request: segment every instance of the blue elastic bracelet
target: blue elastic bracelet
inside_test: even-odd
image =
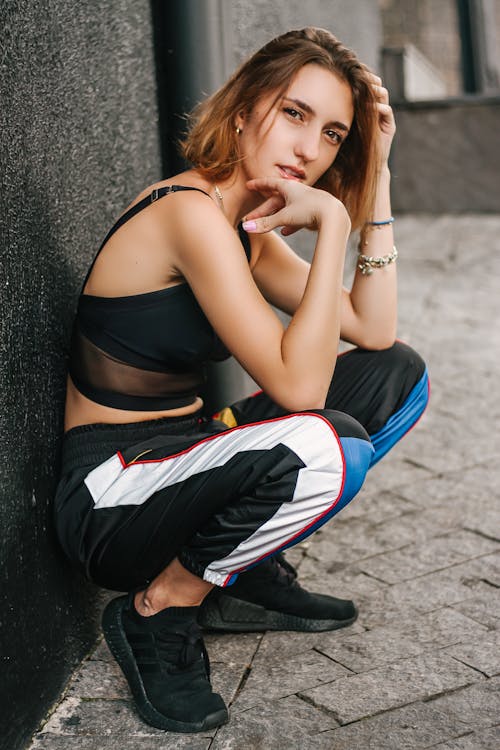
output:
[[[368,225],[373,226],[381,226],[393,224],[395,220],[393,216],[392,215],[389,219],[381,221],[374,221],[366,222]]]

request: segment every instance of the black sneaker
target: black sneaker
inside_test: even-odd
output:
[[[296,570],[280,555],[273,558],[269,558],[259,565],[241,574],[233,585],[223,589],[213,589],[201,605],[198,615],[198,623],[205,628],[218,631],[241,632],[250,632],[272,630],[286,630],[308,632],[317,632],[338,629],[352,624],[357,618],[357,609],[352,601],[339,599],[331,596],[309,592],[301,587],[297,580]]]
[[[228,721],[227,709],[220,695],[212,692],[208,657],[196,619],[198,607],[170,607],[150,617],[142,617],[136,612],[132,594],[112,600],[103,612],[102,625],[107,644],[127,679],[139,713],[148,724],[161,729],[177,732],[199,732],[216,727]]]

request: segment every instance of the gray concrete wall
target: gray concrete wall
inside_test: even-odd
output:
[[[398,48],[410,43],[415,45],[441,75],[446,86],[446,96],[458,95],[462,90],[461,71],[461,54],[457,6],[456,0],[421,0],[417,3],[413,0],[380,0],[385,47]]]
[[[100,239],[114,218],[142,187],[160,176],[155,83],[149,3],[145,0],[99,0],[68,3],[60,0],[29,3],[13,0],[2,3],[0,74],[1,189],[0,274],[0,505],[1,519],[0,574],[0,616],[2,656],[0,748],[11,750],[20,746],[60,689],[65,676],[89,645],[95,633],[94,608],[95,591],[71,571],[59,551],[52,532],[51,503],[56,479],[63,410],[65,354],[77,291]]]
[[[235,61],[239,62],[273,37],[290,29],[311,25],[328,29],[346,44],[354,49],[363,61],[375,69],[378,69],[382,32],[378,3],[368,0],[329,0],[289,0],[285,2],[270,2],[266,0],[233,0],[232,5]]]
[[[465,99],[399,104],[395,105],[397,130],[391,158],[393,207],[394,211],[442,213],[473,212],[498,212],[500,208],[500,151],[498,147],[498,134],[500,130],[500,98],[473,98]]]

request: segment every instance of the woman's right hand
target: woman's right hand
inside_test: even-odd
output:
[[[247,187],[260,193],[265,197],[264,202],[246,216],[243,225],[245,231],[255,233],[265,233],[282,226],[281,235],[288,236],[302,228],[306,228],[318,231],[324,218],[332,218],[332,214],[337,215],[339,223],[344,221],[348,232],[350,228],[350,219],[344,205],[332,195],[322,190],[305,185],[297,181],[277,178],[260,178],[247,181]]]

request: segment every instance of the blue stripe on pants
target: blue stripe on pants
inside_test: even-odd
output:
[[[295,545],[306,538],[323,525],[347,505],[358,493],[365,479],[374,451],[372,444],[365,440],[353,437],[341,437],[340,441],[345,459],[345,475],[342,493],[335,505],[312,526],[308,527],[302,535],[295,537],[291,543],[282,547],[281,550]]]
[[[429,398],[429,381],[427,368],[422,377],[412,390],[400,409],[394,414],[389,419],[384,426],[377,432],[370,436],[375,451],[372,457],[370,467],[375,465],[416,423],[426,408]]]

